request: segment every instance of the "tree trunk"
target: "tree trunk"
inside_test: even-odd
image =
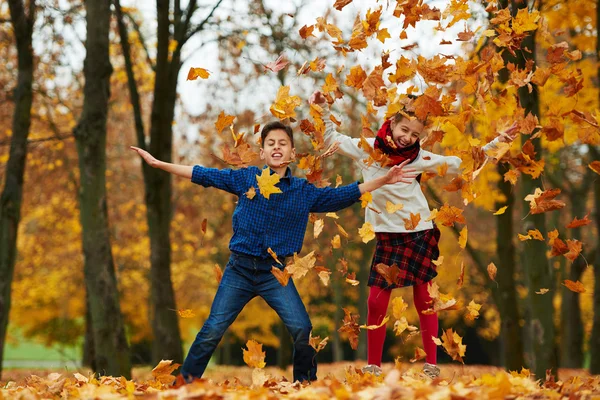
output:
[[[497,288],[493,289],[496,293],[494,299],[501,318],[501,327],[500,338],[502,363],[508,370],[518,370],[525,365],[523,348],[522,331],[519,324],[520,316],[517,297],[515,279],[516,259],[515,255],[513,217],[514,197],[512,185],[508,182],[504,181],[503,176],[509,169],[506,165],[498,164],[497,170],[501,177],[498,187],[506,199],[505,203],[496,202],[496,210],[503,206],[508,206],[507,212],[496,217],[497,234],[496,239],[499,272],[496,277]]]
[[[524,243],[520,254],[523,267],[528,279],[529,295],[528,296],[531,318],[528,322],[528,333],[532,340],[531,368],[537,377],[544,379],[547,369],[552,369],[555,375],[557,372],[557,355],[555,349],[555,337],[553,295],[536,295],[535,292],[541,288],[554,289],[554,273],[546,254],[547,246],[545,242],[534,240]],[[539,117],[539,92],[536,85],[532,85],[532,90],[530,94],[527,87],[519,88],[519,94],[521,104],[525,111]],[[523,206],[524,219],[521,228],[522,233],[532,229],[538,229],[546,238],[546,227],[545,214],[529,215],[529,206],[526,202]],[[528,35],[522,42],[522,49],[516,62],[519,68],[524,69],[528,61],[535,61],[535,35]],[[529,175],[523,174],[521,185],[521,199],[533,193],[535,189],[544,187],[540,177],[534,179]],[[537,138],[532,140],[537,159],[542,158],[541,140]],[[522,142],[529,140],[528,136],[523,135]],[[522,2],[519,7],[527,7],[527,2]],[[514,16],[518,11],[516,7],[512,10]]]
[[[600,267],[594,263],[594,283],[593,306],[594,311],[593,320],[593,326],[591,334],[589,347],[591,355],[590,373],[595,375],[600,373]],[[600,233],[600,180],[596,178],[593,185],[594,193],[594,221],[596,225],[596,231]],[[593,146],[589,146],[593,160],[600,160],[600,151]],[[600,260],[600,236],[597,232],[596,237],[596,260]],[[597,5],[597,15],[600,16],[600,1]],[[600,64],[598,64],[598,75],[600,78]],[[600,50],[600,42],[597,42],[597,49]]]
[[[89,296],[86,289],[86,303],[85,326],[85,330],[83,347],[82,354],[82,362],[83,366],[86,366],[95,371],[97,370],[96,361],[95,362],[94,343],[92,325],[92,319],[90,309],[90,305]]]
[[[583,343],[584,339],[583,324],[580,305],[580,294],[572,291],[562,285],[561,324],[561,354],[560,363],[561,367],[570,368],[581,368],[583,365]],[[583,257],[578,257],[570,266],[565,278],[574,281],[581,279],[581,276],[586,267],[586,263]],[[575,191],[570,199],[571,203],[572,215],[575,216],[585,209],[585,204],[587,193],[583,193]],[[572,231],[572,239],[581,240],[581,228],[574,228]]]
[[[110,90],[110,77],[112,70],[109,54],[110,3],[86,0],[86,21],[87,25],[86,56],[84,67],[85,84],[83,112],[74,131],[79,159],[80,177],[80,211],[84,256],[84,274],[89,300],[97,371],[103,374],[130,377],[131,363],[119,301],[119,297],[109,235],[107,208],[105,175],[106,169],[106,128]]]
[[[34,20],[35,0],[30,0],[27,16],[22,0],[9,0],[9,5],[11,20],[15,37],[18,57],[18,70],[17,85],[14,92],[14,104],[11,145],[5,173],[6,178],[0,199],[0,378],[2,371],[3,352],[8,324],[11,301],[11,287],[16,259],[18,226],[19,224],[27,150],[27,139],[29,134],[31,118],[33,72],[34,68],[33,61],[32,36]]]

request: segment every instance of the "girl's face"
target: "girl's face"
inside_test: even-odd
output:
[[[415,143],[420,137],[424,129],[424,124],[416,118],[411,120],[405,117],[398,122],[392,121],[391,126],[392,134],[392,138],[395,144],[400,148],[405,148]]]

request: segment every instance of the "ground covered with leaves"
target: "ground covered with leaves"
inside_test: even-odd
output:
[[[384,364],[384,374],[380,377],[361,373],[358,364],[339,363],[320,366],[320,380],[308,385],[290,382],[286,379],[292,373],[274,368],[218,367],[208,370],[204,379],[185,385],[171,386],[173,378],[170,374],[174,366],[169,362],[163,362],[151,371],[147,369],[136,369],[132,380],[105,376],[97,378],[86,372],[43,372],[11,370],[5,371],[0,391],[0,399],[52,399],[83,398],[94,399],[145,398],[168,399],[236,399],[240,398],[267,399],[283,397],[309,399],[386,399],[390,398],[441,399],[565,399],[600,399],[600,376],[591,376],[583,370],[560,370],[558,379],[549,378],[537,379],[526,370],[510,373],[496,367],[451,365],[442,365],[442,376],[433,381],[420,375],[421,364]]]

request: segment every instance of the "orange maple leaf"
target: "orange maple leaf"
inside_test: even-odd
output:
[[[195,68],[191,67],[188,73],[187,80],[195,80],[199,78],[203,79],[207,79],[210,75],[209,71],[203,68]]]
[[[577,293],[585,293],[586,291],[585,287],[583,285],[580,281],[573,281],[566,279],[568,280],[564,280],[563,285],[567,287],[570,290]]]
[[[346,308],[342,308],[345,314],[343,321],[343,325],[337,331],[341,333],[346,333],[349,339],[352,350],[356,350],[358,345],[358,337],[360,333],[360,328],[358,323],[359,315],[357,314],[351,314],[350,310]]]
[[[420,213],[415,214],[411,213],[410,214],[410,218],[403,219],[404,223],[405,229],[410,231],[415,230],[421,219]]]
[[[573,221],[566,225],[566,228],[571,229],[571,228],[575,228],[587,225],[591,223],[591,220],[588,219],[589,213],[588,213],[581,219],[580,220],[575,217],[574,217]]]
[[[263,368],[267,365],[264,360],[266,355],[266,353],[262,351],[262,345],[257,342],[253,340],[248,340],[246,344],[247,349],[243,349],[243,359],[245,363],[249,366],[253,368]]]
[[[228,115],[223,111],[221,111],[216,122],[215,123],[215,127],[218,133],[222,132],[222,130],[231,125],[232,125],[235,118],[236,117],[232,115]]]

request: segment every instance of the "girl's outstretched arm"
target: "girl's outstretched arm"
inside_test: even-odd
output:
[[[189,179],[192,177],[193,166],[187,166],[169,163],[158,160],[148,152],[144,150],[134,146],[130,146],[131,149],[139,154],[147,164],[154,168],[158,168],[175,175]]]

